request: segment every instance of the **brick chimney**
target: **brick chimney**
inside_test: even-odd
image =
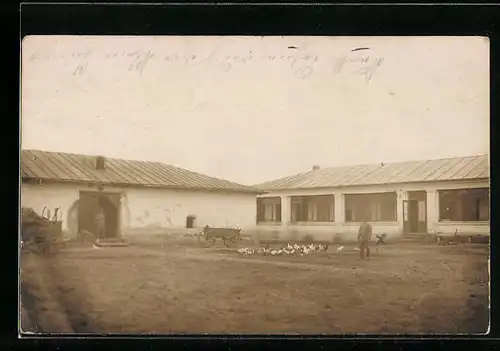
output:
[[[97,156],[95,161],[95,168],[98,170],[104,170],[105,168],[105,157],[101,156]]]
[[[320,169],[320,166],[318,165],[314,165],[312,169],[314,170],[312,171],[316,171]]]

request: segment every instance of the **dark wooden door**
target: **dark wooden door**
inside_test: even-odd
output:
[[[118,236],[119,222],[119,203],[120,199],[118,194],[102,194],[99,199],[99,204],[103,209],[105,216],[105,231],[104,236],[107,238],[114,238]]]
[[[79,231],[85,230],[95,235],[97,234],[97,229],[95,220],[95,216],[99,208],[98,199],[97,195],[93,193],[89,192],[81,192],[79,200],[79,218],[78,223]]]
[[[408,212],[409,210],[409,219],[410,231],[411,233],[415,233],[419,231],[419,218],[418,205],[418,201],[409,201]]]
[[[119,235],[119,220],[120,198],[119,194],[110,193],[88,192],[81,192],[79,202],[79,230],[85,230],[97,236],[97,230],[96,215],[101,208],[103,209],[105,217],[105,232],[103,233],[104,237],[113,238]]]

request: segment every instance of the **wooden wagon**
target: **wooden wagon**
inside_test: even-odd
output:
[[[62,215],[58,208],[55,209],[52,217],[49,208],[44,207],[41,217],[36,212],[31,209],[22,209],[22,218],[21,245],[23,249],[39,253],[52,253],[57,251],[63,245],[62,228]]]
[[[225,228],[214,228],[207,226],[205,226],[202,232],[198,236],[198,242],[207,242],[212,245],[214,245],[217,239],[223,240],[225,247],[236,246],[241,239],[241,229]]]

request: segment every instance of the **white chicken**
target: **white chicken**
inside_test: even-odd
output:
[[[344,246],[341,246],[337,248],[337,252],[341,252],[344,248]]]
[[[289,242],[279,249],[275,248],[274,249],[267,245],[263,248],[243,248],[237,249],[238,253],[246,257],[251,255],[260,254],[265,256],[269,255],[273,256],[288,255],[298,255],[302,256],[307,255],[318,252],[326,252],[328,249],[328,245],[318,244],[308,244],[300,245],[293,242]],[[345,246],[341,246],[337,248],[337,253],[343,250]]]

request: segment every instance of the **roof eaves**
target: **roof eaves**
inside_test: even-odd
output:
[[[443,183],[451,181],[455,183],[460,182],[467,182],[472,180],[477,181],[485,181],[491,178],[488,176],[483,176],[481,177],[467,178],[461,179],[457,179],[449,180],[451,179],[437,180],[424,180],[416,182],[412,181],[405,182],[389,183],[386,182],[382,183],[377,183],[355,184],[347,184],[329,185],[310,187],[282,188],[269,190],[267,190],[266,193],[270,193],[274,191],[282,191],[301,190],[324,189],[347,188],[351,188],[363,186],[378,186],[399,185],[417,183]]]
[[[239,189],[233,188],[208,187],[196,186],[197,187],[189,186],[153,184],[141,183],[119,182],[113,181],[85,180],[65,178],[53,179],[55,178],[45,178],[30,176],[23,176],[22,181],[41,180],[48,183],[60,183],[83,184],[95,184],[113,186],[117,186],[127,188],[150,188],[161,189],[184,190],[211,191],[218,192],[247,193],[260,194],[262,190],[244,186],[245,187]]]

